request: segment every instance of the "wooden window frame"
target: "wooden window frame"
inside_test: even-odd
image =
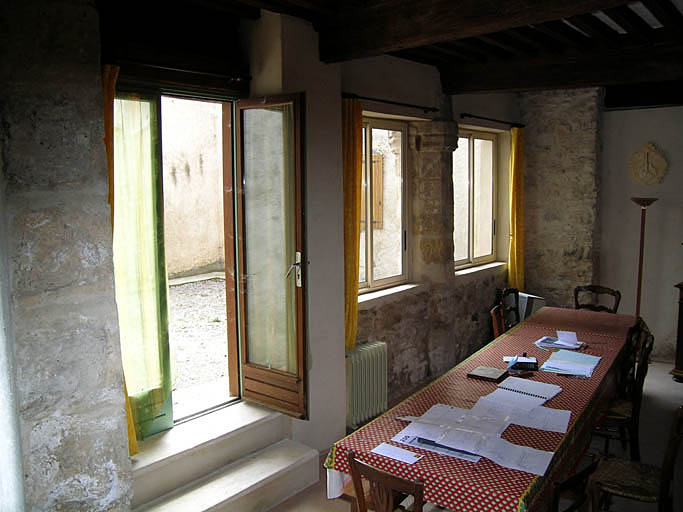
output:
[[[498,195],[497,197],[499,140],[497,133],[484,130],[467,128],[459,130],[458,138],[467,138],[469,146],[469,160],[468,164],[469,176],[469,189],[468,193],[469,201],[468,211],[469,227],[469,245],[467,258],[459,260],[454,260],[456,270],[477,266],[492,262],[496,260],[496,239]],[[473,257],[474,249],[474,185],[476,178],[474,175],[474,158],[473,143],[474,139],[489,140],[493,142],[493,148],[492,163],[493,167],[492,200],[492,209],[491,213],[492,223],[492,254],[475,258]],[[454,230],[456,229],[454,220]]]
[[[237,101],[236,108],[237,164],[236,169],[237,199],[237,216],[239,291],[240,343],[242,399],[253,401],[297,418],[304,419],[308,417],[306,390],[306,357],[305,342],[306,338],[305,293],[306,285],[303,205],[304,201],[303,178],[304,169],[302,155],[304,94],[298,94],[271,96]],[[300,287],[296,287],[295,300],[297,360],[297,369],[295,374],[254,364],[249,362],[247,345],[248,329],[246,318],[245,255],[244,250],[245,232],[243,176],[244,172],[242,129],[242,112],[249,109],[279,106],[293,104],[294,122],[293,152],[294,160],[294,236],[295,251],[302,253],[301,264],[302,282]]]
[[[366,255],[360,254],[359,258],[366,258],[366,280],[359,283],[359,294],[370,292],[402,284],[409,280],[410,272],[407,247],[409,242],[408,238],[409,228],[408,188],[409,184],[407,157],[408,124],[404,121],[392,120],[363,116],[363,129],[365,133],[365,144],[364,151],[365,155],[372,155],[372,139],[371,132],[373,128],[397,131],[401,131],[401,174],[402,184],[401,188],[402,200],[401,218],[402,274],[382,279],[374,279],[372,270],[373,264],[373,254],[372,229],[365,229],[365,239]],[[370,191],[362,190],[361,217],[361,226],[365,224],[365,212],[371,210],[372,223],[369,227],[382,229],[384,222],[384,208],[382,196],[383,186],[383,161],[374,156],[370,160],[371,165],[363,159],[364,176],[371,176],[368,185]],[[381,162],[382,167],[378,168],[374,165]]]

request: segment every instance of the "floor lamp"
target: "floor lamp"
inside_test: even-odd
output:
[[[641,295],[642,285],[643,257],[644,249],[645,222],[646,216],[646,211],[648,206],[655,202],[658,198],[636,197],[632,197],[631,200],[641,207],[640,241],[637,284],[636,301],[636,307],[635,316],[639,318],[640,312]]]

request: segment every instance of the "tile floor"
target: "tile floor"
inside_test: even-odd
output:
[[[652,362],[645,384],[643,406],[641,414],[641,452],[643,462],[660,466],[663,458],[674,409],[683,404],[683,383],[674,382],[668,373],[674,365],[668,362]],[[349,504],[340,500],[326,500],[326,479],[325,470],[321,469],[321,478],[317,484],[291,498],[273,510],[275,512],[349,512]],[[683,445],[679,450],[679,457],[675,473],[674,490],[674,510],[683,511],[683,452]],[[615,498],[610,510],[614,512],[654,512],[658,507],[654,504],[642,504]],[[616,455],[627,456],[619,452],[620,448],[617,443],[611,443],[610,449]],[[596,440],[593,446],[596,450],[602,446],[601,440]]]

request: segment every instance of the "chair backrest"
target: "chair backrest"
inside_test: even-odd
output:
[[[674,420],[671,429],[670,434],[661,469],[660,491],[659,502],[659,510],[665,512],[673,512],[673,485],[674,469],[680,443],[683,436],[683,405],[677,409],[674,415]]]
[[[623,356],[617,375],[617,388],[621,397],[629,400],[633,400],[633,393],[636,386],[636,370],[640,356],[641,350],[644,346],[650,332],[644,321],[640,317],[638,320],[629,330]]]
[[[633,406],[631,419],[638,425],[640,410],[642,402],[642,398],[644,383],[649,367],[649,357],[653,349],[654,339],[653,335],[647,332],[644,343],[640,351],[636,373],[635,381],[632,393],[632,402]]]
[[[496,338],[506,331],[504,319],[504,310],[502,304],[496,304],[490,311],[493,326],[494,338]]]
[[[621,293],[617,290],[599,285],[584,285],[575,287],[574,294],[575,309],[588,309],[594,311],[601,311],[613,313],[617,312],[621,297]],[[614,302],[612,307],[608,307],[600,304],[598,299],[597,303],[592,300],[598,295],[612,295]],[[580,300],[580,294],[587,293],[591,294],[591,301],[587,302]]]
[[[506,288],[502,290],[501,301],[504,309],[503,314],[504,317],[506,330],[509,329],[521,321],[521,317],[519,307],[519,290],[515,288]]]
[[[418,479],[414,481],[401,478],[373,467],[356,459],[354,450],[349,450],[347,457],[358,504],[359,512],[367,512],[368,508],[361,478],[365,477],[370,483],[370,495],[372,500],[373,508],[376,512],[394,512],[394,498],[396,493],[414,496],[413,512],[423,512],[423,496],[424,484],[422,480]]]
[[[568,499],[572,502],[561,512],[573,512],[583,510],[585,505],[588,501],[589,497],[586,489],[589,478],[597,467],[599,460],[595,459],[590,464],[569,477],[565,480],[560,482],[554,482],[554,486],[551,512],[560,512],[560,499]]]

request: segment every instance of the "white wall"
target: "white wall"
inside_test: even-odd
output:
[[[283,54],[283,91],[288,92],[305,91],[305,149],[306,203],[305,210],[307,262],[308,368],[309,409],[310,421],[293,421],[294,439],[322,451],[345,435],[346,403],[346,390],[344,352],[343,220],[341,153],[341,98],[339,66],[323,64],[318,57],[318,36],[310,24],[298,19],[284,16],[282,20]]]
[[[640,220],[640,208],[631,201],[630,197],[656,197],[660,199],[647,209],[641,315],[648,324],[655,338],[654,355],[660,358],[673,358],[678,310],[678,290],[673,286],[683,280],[683,149],[682,137],[683,107],[616,111],[602,113],[601,126],[601,227],[600,280],[602,284],[619,289],[623,295],[619,313],[635,313]],[[660,184],[647,186],[637,184],[627,175],[630,156],[648,142],[652,142],[665,154],[669,164],[668,173]]]
[[[307,291],[307,348],[309,421],[292,420],[293,438],[322,452],[345,434],[346,407],[346,388],[344,355],[343,250],[343,225],[341,151],[341,95],[339,66],[322,64],[319,59],[317,35],[310,24],[298,19],[262,11],[262,18],[250,25],[247,43],[251,49],[252,95],[305,92],[305,109],[304,123],[305,139],[304,170],[305,180],[306,273]]]
[[[428,107],[442,108],[444,100],[438,71],[435,67],[389,56],[375,57],[344,62],[341,65],[341,83],[342,91],[368,97]],[[439,117],[441,113],[426,113],[418,109],[364,101],[364,109],[375,112],[428,118]]]

